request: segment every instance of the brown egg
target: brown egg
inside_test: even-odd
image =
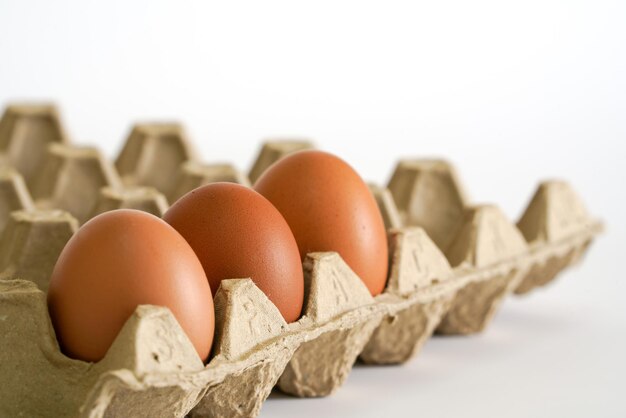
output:
[[[214,183],[193,190],[177,201],[164,215],[164,219],[184,237],[195,251],[203,266],[214,294],[222,280],[236,278],[251,278],[276,306],[288,323],[298,319],[301,313],[304,295],[304,287],[302,266],[296,242],[285,220],[269,201],[252,189],[232,183]]]
[[[48,296],[48,306],[53,325],[63,351],[70,357],[87,361],[97,361],[103,358],[121,329],[138,305],[145,304],[164,306],[170,309],[203,360],[207,359],[211,348],[214,331],[214,311],[211,290],[199,260],[185,239],[163,220],[145,212],[124,209],[104,213],[85,223],[69,241],[60,255],[51,277]]]
[[[302,151],[283,158],[270,167],[257,181],[254,188],[271,202],[283,215],[295,236],[302,259],[309,252],[336,251],[363,281],[373,295],[380,294],[385,287],[388,267],[388,252],[386,232],[383,220],[374,198],[367,186],[356,172],[344,161],[328,153],[317,151]]]

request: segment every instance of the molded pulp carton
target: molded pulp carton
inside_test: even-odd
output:
[[[543,182],[516,226],[494,205],[474,205],[468,202],[452,167],[444,161],[406,160],[399,163],[387,188],[370,185],[389,231],[390,267],[387,287],[375,298],[337,253],[310,253],[304,261],[305,305],[301,320],[287,325],[273,303],[247,278],[225,280],[215,296],[216,334],[211,360],[204,365],[168,308],[139,305],[102,361],[93,364],[71,359],[61,354],[47,311],[45,294],[52,269],[65,244],[80,225],[97,214],[117,208],[135,208],[161,216],[170,203],[197,186],[220,180],[250,185],[274,162],[288,153],[312,147],[308,141],[270,141],[264,145],[248,177],[230,164],[206,164],[199,161],[179,124],[136,124],[115,165],[107,160],[95,149],[70,145],[53,106],[23,105],[8,107],[0,123],[0,381],[0,416],[55,417],[254,417],[273,388],[298,397],[328,396],[343,384],[357,358],[366,363],[393,364],[409,361],[433,333],[468,334],[483,331],[509,293],[526,293],[553,280],[559,272],[579,260],[603,225],[591,218],[566,182]]]

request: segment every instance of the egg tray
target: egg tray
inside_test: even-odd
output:
[[[70,145],[54,107],[43,105],[9,105],[0,123],[0,347],[0,416],[57,417],[185,417],[254,417],[273,388],[300,397],[327,396],[343,384],[357,358],[371,364],[394,364],[409,361],[433,333],[472,334],[485,328],[506,296],[511,293],[524,293],[551,282],[559,272],[579,260],[603,225],[589,216],[575,193],[563,181],[542,183],[516,227],[495,206],[469,204],[450,165],[442,161],[413,160],[399,162],[387,188],[371,185],[389,231],[390,267],[386,291],[374,298],[337,253],[310,253],[304,261],[305,301],[303,316],[295,323],[287,325],[276,308],[249,279],[224,280],[215,297],[216,333],[211,361],[205,366],[167,308],[140,305],[125,325],[104,359],[94,364],[70,359],[60,352],[48,314],[45,295],[48,280],[59,253],[80,224],[99,213],[116,208],[136,208],[161,216],[169,202],[198,186],[215,181],[231,181],[249,185],[249,178],[229,164],[204,164],[198,161],[179,124],[136,124],[114,166],[95,149]],[[270,141],[264,145],[249,175],[253,181],[273,162],[290,152],[311,147],[308,141]]]

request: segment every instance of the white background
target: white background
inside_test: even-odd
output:
[[[540,179],[558,177],[569,180],[586,201],[591,212],[603,218],[609,226],[581,267],[564,275],[556,284],[524,298],[507,300],[492,326],[482,335],[464,338],[434,338],[417,359],[402,367],[356,367],[344,388],[329,399],[301,400],[273,396],[264,406],[262,417],[529,417],[625,417],[626,319],[624,274],[617,267],[626,250],[624,183],[626,179],[626,1],[578,1],[298,2],[105,1],[0,1],[0,105],[19,99],[42,99],[58,101],[69,132],[76,142],[97,145],[114,158],[134,121],[165,118],[183,121],[206,161],[230,161],[247,170],[263,137],[295,135],[313,138],[321,148],[340,154],[368,179],[385,183],[397,158],[404,156],[444,156],[455,162],[473,201],[498,203],[512,219],[517,218]]]

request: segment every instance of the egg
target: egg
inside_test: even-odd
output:
[[[368,187],[354,169],[341,159],[328,153],[319,151],[301,151],[281,159],[269,168],[255,183],[254,189],[264,196],[277,208],[287,221],[296,239],[302,259],[310,252],[336,251],[360,278],[374,296],[382,292],[386,283],[388,267],[388,254],[387,237],[383,219],[375,200]]]
[[[274,206],[265,198],[250,188],[232,183],[214,183],[193,190],[174,203],[164,216],[164,220],[174,227],[189,243],[196,253],[203,267],[212,289],[215,293],[223,279],[250,278],[276,306],[288,323],[300,318],[304,296],[304,283],[302,266],[296,241],[286,221]]]
[[[59,256],[51,276],[48,294],[48,304],[51,320],[63,352],[70,357],[87,361],[97,361],[103,358],[121,329],[138,305],[147,304],[163,306],[169,308],[187,335],[202,360],[208,359],[213,339],[215,318],[211,289],[201,264],[191,247],[175,229],[161,219],[142,211],[122,209],[103,213],[84,224],[68,242]]]

